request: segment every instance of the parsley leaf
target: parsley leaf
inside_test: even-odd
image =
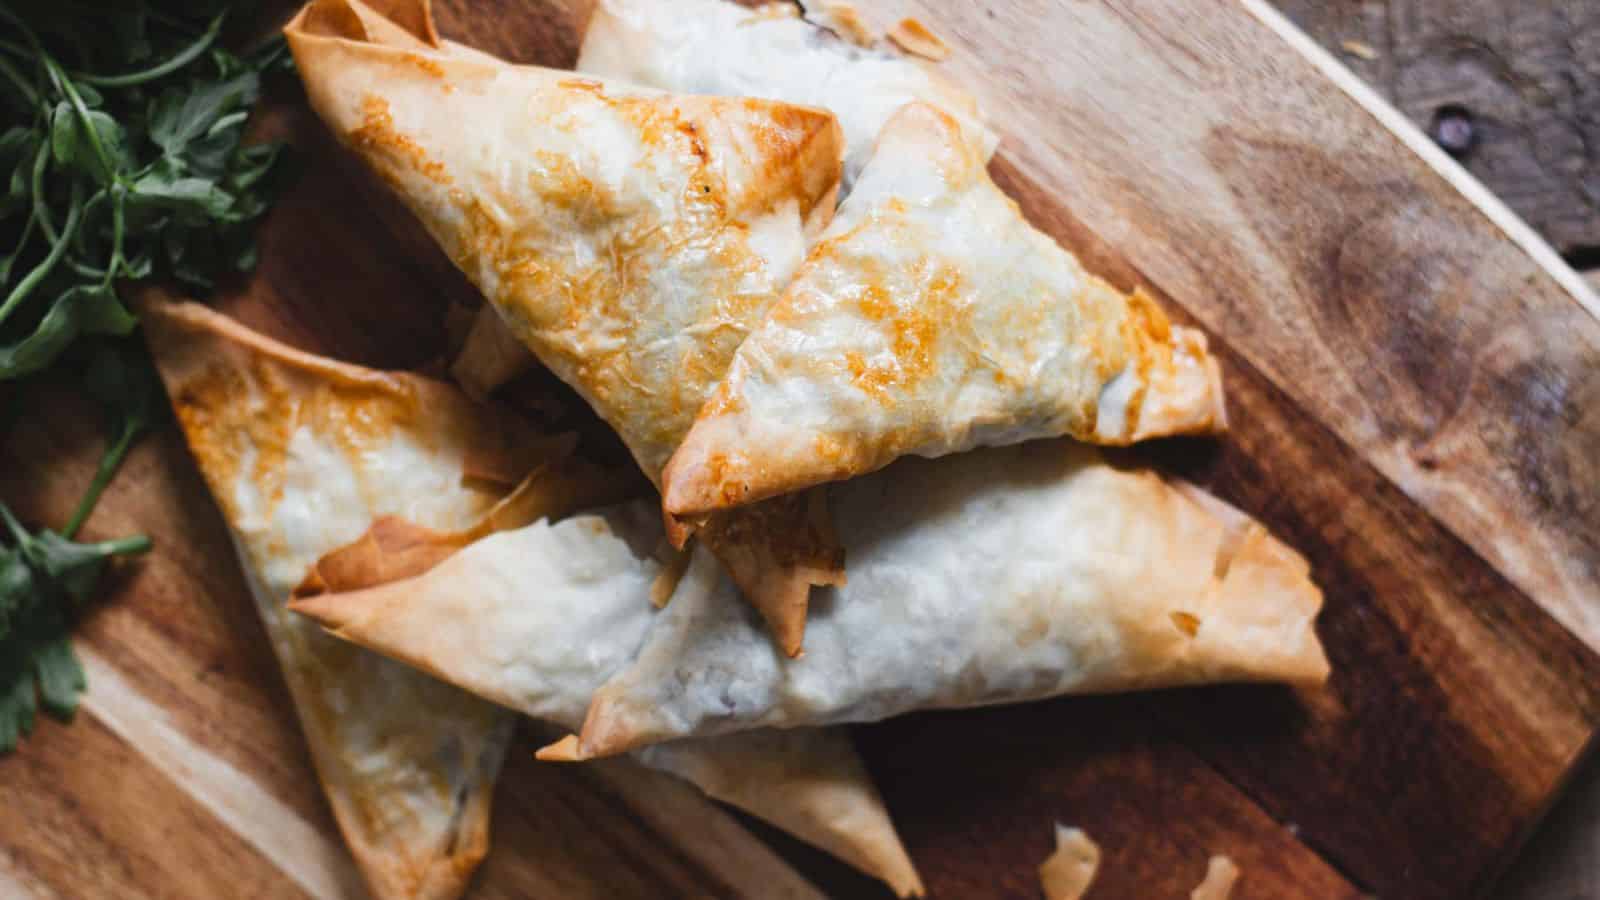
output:
[[[76,543],[48,530],[30,533],[17,521],[6,505],[0,502],[0,519],[13,544],[9,547],[0,546],[0,753],[12,751],[21,737],[31,733],[37,709],[42,706],[47,713],[65,721],[74,714],[87,680],[68,639],[71,618],[89,600],[108,561],[113,557],[147,552],[151,546],[147,538],[139,537],[88,544]]]
[[[168,277],[205,290],[226,273],[255,265],[254,226],[268,208],[282,157],[279,145],[243,143],[249,111],[260,95],[262,75],[287,64],[281,37],[242,57],[219,46],[228,0],[148,0],[90,5],[74,0],[0,0],[0,394],[8,416],[19,410],[30,377],[71,365],[104,410],[108,444],[92,481],[65,528],[28,530],[0,502],[0,754],[11,750],[32,728],[38,711],[70,718],[86,680],[70,644],[69,629],[113,558],[149,550],[145,537],[84,544],[73,540],[130,449],[166,409],[159,381],[143,351],[125,340],[137,324],[120,293],[130,280]]]

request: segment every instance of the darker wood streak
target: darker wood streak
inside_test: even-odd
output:
[[[586,892],[604,884],[605,896],[618,898],[697,897],[736,898],[738,891],[679,849],[672,837],[655,832],[604,781],[589,776],[583,767],[536,762],[524,727],[512,746],[498,786],[491,832],[494,842],[505,850],[488,858],[478,879],[480,898],[546,896],[566,885],[584,885]]]
[[[1178,730],[1185,742],[1280,820],[1297,824],[1302,837],[1355,877],[1385,895],[1450,898],[1485,889],[1540,814],[1600,720],[1600,659],[1472,550],[1234,352],[1226,340],[1211,336],[1225,370],[1234,431],[1212,447],[1196,441],[1161,441],[1126,454],[1198,481],[1255,516],[1308,556],[1328,601],[1318,625],[1335,669],[1328,691],[1300,696],[1281,688],[1214,688],[1150,695],[1147,707]],[[1161,295],[1137,270],[1092,236],[1067,210],[1001,160],[995,172],[1036,223],[1078,250],[1095,269],[1128,287],[1138,283]],[[1188,318],[1166,297],[1180,321]]]
[[[1235,899],[1356,898],[1363,893],[1181,744],[1168,739],[1137,701],[1124,697],[1081,697],[1019,706],[936,714],[917,714],[857,729],[860,744],[934,897],[1036,897],[1038,864],[1052,851],[1054,822],[1084,828],[1101,847],[1102,859],[1094,897],[1184,897],[1202,879],[1210,854],[1230,855],[1244,871]]]

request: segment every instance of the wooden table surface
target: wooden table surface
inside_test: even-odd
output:
[[[1470,170],[1600,288],[1600,3],[1585,0],[1274,0],[1281,10],[1424,129],[1433,132],[1440,118],[1464,109],[1474,122],[1473,142],[1458,158]],[[1499,887],[1505,900],[1574,900],[1600,897],[1600,761],[1597,757],[1579,771],[1568,794],[1551,813]]]
[[[1600,50],[1600,3],[1586,0],[1274,0],[1285,13],[1426,130],[1441,115],[1464,109],[1474,120],[1475,141],[1461,157],[1463,164],[1555,246],[1581,266],[1600,267]]]
[[[1330,600],[1321,627],[1337,671],[1329,690],[1307,697],[1268,688],[1212,689],[905,718],[859,730],[861,747],[937,896],[1031,896],[1053,818],[1086,827],[1108,851],[1102,896],[1179,896],[1198,879],[1206,852],[1229,852],[1247,871],[1238,897],[1460,897],[1487,889],[1591,741],[1600,716],[1600,610],[1593,608],[1600,526],[1593,518],[1600,330],[1591,308],[1511,222],[1413,145],[1248,0],[1107,0],[1067,5],[885,0],[866,4],[880,21],[915,12],[954,43],[950,71],[985,93],[1006,141],[994,170],[1032,218],[1121,285],[1144,284],[1182,321],[1210,331],[1226,371],[1237,431],[1220,444],[1166,443],[1144,457],[1207,484],[1307,552]],[[242,877],[271,897],[319,893],[274,877],[296,835],[217,825],[216,774],[162,760],[163,741],[197,745],[233,767],[277,812],[327,839],[327,823],[235,571],[205,566],[217,521],[170,431],[142,447],[90,526],[94,535],[138,528],[159,490],[164,547],[84,629],[93,677],[87,714],[70,728],[47,724],[13,760],[0,761],[0,786],[22,788],[25,805],[0,795],[0,892],[201,896]],[[427,358],[443,299],[462,284],[406,230],[373,213],[291,90],[277,109],[304,145],[304,177],[267,224],[258,276],[218,301],[274,333],[373,364],[414,364]],[[595,776],[553,775],[515,754],[482,887],[494,897],[554,884],[585,897],[619,859],[613,896],[729,892],[789,870],[766,856],[745,867],[683,837]],[[92,466],[94,425],[67,409],[0,440],[0,490],[34,518],[58,519]],[[440,2],[445,33],[495,51],[551,64],[570,63],[580,0]],[[864,894],[870,887],[839,866],[777,839],[783,859],[835,895]],[[550,829],[540,804],[561,804],[595,827],[577,836]],[[141,696],[160,717],[127,712]],[[71,483],[46,486],[45,465]],[[187,894],[161,882],[187,876]]]

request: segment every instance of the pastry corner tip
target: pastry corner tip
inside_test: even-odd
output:
[[[584,754],[581,741],[577,735],[569,734],[556,741],[538,749],[535,753],[535,758],[540,761],[549,762],[578,762],[590,758]]]
[[[307,617],[330,631],[337,631],[351,620],[349,605],[344,602],[344,595],[328,593],[316,593],[292,597],[286,606],[291,612]]]

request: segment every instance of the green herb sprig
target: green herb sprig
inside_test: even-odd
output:
[[[172,279],[204,292],[225,272],[249,270],[255,263],[254,225],[266,210],[281,151],[276,143],[241,143],[249,110],[260,95],[262,73],[289,63],[280,40],[242,57],[218,46],[228,7],[218,2],[83,3],[78,0],[0,0],[0,384],[74,368],[107,412],[108,444],[91,485],[64,528],[29,530],[0,501],[0,753],[8,752],[31,730],[38,707],[62,719],[71,718],[86,680],[68,638],[70,624],[89,600],[109,559],[147,551],[151,543],[142,536],[90,544],[72,541],[132,446],[165,407],[158,381],[143,351],[125,339],[138,323],[122,300],[121,287],[145,278]],[[11,389],[8,403],[26,407],[25,383]]]

